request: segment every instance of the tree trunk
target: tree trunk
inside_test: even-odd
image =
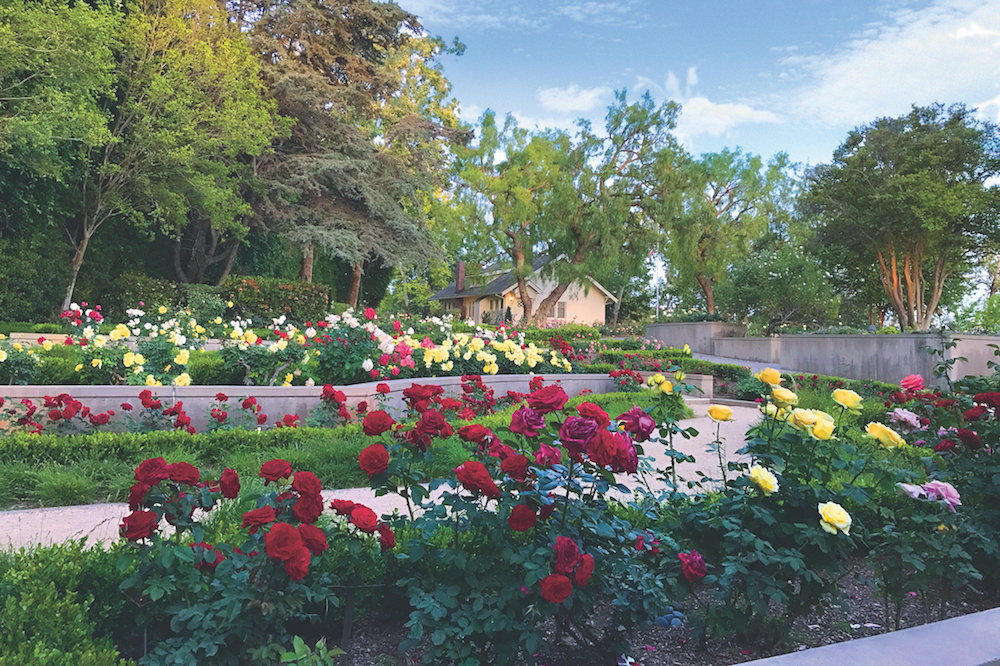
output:
[[[994,264],[992,270],[990,271],[991,279],[988,297],[991,297],[997,293],[998,287],[998,281],[1000,281],[1000,255],[994,257]]]
[[[624,284],[619,290],[617,295],[617,299],[613,307],[613,312],[612,316],[611,327],[617,327],[620,310],[621,302],[625,288]]]
[[[542,321],[548,317],[553,308],[565,292],[569,285],[568,281],[558,284],[554,290],[539,304],[534,316],[537,321]]]
[[[352,267],[347,297],[347,302],[349,306],[356,309],[358,305],[363,264],[362,261]]]
[[[311,243],[304,248],[300,271],[299,280],[304,282],[311,283],[313,279],[314,251],[314,245]]]
[[[234,240],[227,257],[225,266],[219,279],[216,284],[216,286],[222,286],[231,272],[236,260],[240,243],[239,241]]]
[[[525,262],[525,257],[523,252],[521,239],[516,239],[511,250],[511,255],[514,261],[514,267],[519,294],[523,308],[523,318],[521,323],[526,326],[531,325],[534,320],[532,309],[533,305],[532,300],[528,292],[525,278],[523,274]]]
[[[706,303],[707,311],[709,315],[715,314],[715,304],[713,286],[710,278],[706,277],[703,273],[698,273],[695,278],[702,289],[706,299]]]
[[[75,252],[70,267],[70,279],[65,297],[60,311],[68,310],[73,300],[73,296],[78,275],[81,268],[88,245],[91,236],[84,231],[83,238],[75,248]]]

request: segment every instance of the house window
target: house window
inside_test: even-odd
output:
[[[555,318],[560,319],[566,319],[566,302],[558,302],[555,307]]]

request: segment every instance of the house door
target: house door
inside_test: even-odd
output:
[[[475,324],[481,323],[480,314],[480,301],[478,300],[473,303],[473,312],[472,317]]]

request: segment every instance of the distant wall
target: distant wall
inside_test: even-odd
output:
[[[716,338],[712,340],[713,355],[744,360],[781,364],[781,338],[747,338],[729,337],[727,338]]]
[[[679,323],[669,323],[651,324],[646,327],[646,339],[659,340],[671,347],[681,348],[687,343],[692,351],[705,354],[714,354],[713,347],[713,338],[744,337],[746,330],[746,326],[739,324],[734,324],[719,322],[683,322]]]

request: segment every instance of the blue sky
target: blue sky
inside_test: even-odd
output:
[[[516,116],[522,125],[571,129],[576,118],[585,117],[600,127],[615,90],[627,89],[633,100],[647,90],[659,101],[672,98],[684,108],[675,134],[694,153],[739,147],[766,157],[785,150],[796,163],[827,163],[850,129],[881,116],[900,116],[914,104],[963,102],[980,108],[983,117],[1000,121],[1000,0],[877,1],[873,0],[724,1],[720,0],[637,1],[463,0],[398,0],[401,7],[418,15],[427,31],[448,41],[457,36],[468,47],[464,56],[444,58],[445,71],[463,108],[463,118],[474,122],[485,109]]]

